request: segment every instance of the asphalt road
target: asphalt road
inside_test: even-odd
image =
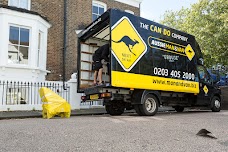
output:
[[[9,151],[16,152],[31,152],[35,151],[44,152],[61,152],[66,151],[73,152],[77,151],[96,152],[140,152],[142,151],[149,152],[153,151],[158,152],[212,152],[228,152],[228,111],[222,111],[219,113],[213,113],[209,111],[194,112],[190,112],[178,113],[170,112],[159,113],[153,117],[140,117],[133,113],[120,116],[101,115],[91,116],[75,116],[68,119],[55,118],[48,120],[39,118],[0,120],[0,151],[5,152]],[[214,139],[198,136],[196,134],[202,127],[212,132],[218,139]]]

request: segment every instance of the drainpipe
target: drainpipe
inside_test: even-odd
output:
[[[67,41],[66,43],[67,36],[66,38],[67,34],[67,0],[64,0],[64,34],[63,49],[63,61],[62,59],[63,63],[63,89],[66,90],[65,85],[66,78],[65,74],[66,74],[65,70],[65,66],[66,60],[65,62],[67,47],[67,43],[66,45]]]

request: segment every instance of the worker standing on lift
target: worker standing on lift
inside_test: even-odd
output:
[[[103,84],[102,81],[103,64],[102,63],[106,64],[108,68],[108,72],[109,70],[109,44],[106,44],[102,46],[97,49],[93,55],[93,59],[92,70],[96,71],[94,73],[94,85],[101,85]],[[97,81],[97,77],[98,79],[98,84]],[[104,60],[104,62],[101,61]]]

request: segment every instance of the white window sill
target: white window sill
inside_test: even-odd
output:
[[[0,67],[3,71],[5,68],[18,69],[23,69],[32,70],[36,70],[48,73],[52,73],[49,71],[44,69],[38,68],[40,67],[35,67],[35,68],[28,66],[30,65],[24,65],[12,64],[8,65],[10,64],[3,66],[1,65]]]

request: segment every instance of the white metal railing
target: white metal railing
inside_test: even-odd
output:
[[[39,92],[38,92],[41,87],[45,87],[49,88],[56,93],[65,99],[71,104],[71,108],[74,109],[79,109],[98,108],[103,107],[103,102],[101,101],[95,101],[91,102],[81,103],[81,94],[77,93],[77,82],[75,78],[73,78],[67,82],[65,82],[65,89],[63,86],[63,82],[57,81],[32,82],[22,81],[14,81],[0,80],[0,111],[6,111],[27,110],[42,110],[42,103],[40,97]]]
[[[66,82],[64,88],[62,82],[53,81],[37,82],[16,81],[4,81],[0,80],[0,111],[13,110],[41,110],[41,107],[42,103],[38,92],[41,87],[46,87],[50,89],[68,101],[69,101],[70,93],[70,88]]]
[[[90,102],[83,102],[80,104],[80,108],[83,109],[96,108],[102,108],[103,106],[103,101],[92,101]]]

